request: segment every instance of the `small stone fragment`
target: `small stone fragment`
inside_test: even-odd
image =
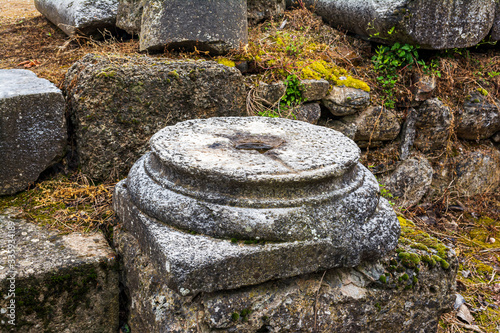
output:
[[[487,139],[500,130],[500,101],[484,95],[478,92],[473,92],[460,110],[459,112],[456,132],[458,137],[470,140],[478,140]]]
[[[409,157],[410,151],[413,146],[416,134],[415,127],[417,116],[415,109],[409,108],[407,116],[402,128],[401,133],[400,156],[400,160],[405,160]]]
[[[416,137],[414,143],[415,147],[424,152],[428,152],[444,148],[450,135],[452,115],[450,109],[437,98],[433,98],[425,101],[417,110],[417,119],[415,124],[416,128]]]
[[[369,106],[370,100],[370,95],[368,92],[358,89],[347,87],[343,87],[333,86],[328,96],[322,100],[323,105],[335,116],[344,116],[353,114],[358,112],[364,109]]]
[[[496,143],[500,143],[500,132],[495,133],[492,137],[492,141]]]
[[[255,93],[256,101],[261,103],[266,106],[271,107],[276,106],[285,94],[286,90],[286,86],[283,82],[279,81],[279,82],[268,84],[261,81],[256,89]]]
[[[355,135],[357,131],[357,127],[354,116],[347,116],[337,120],[330,120],[326,121],[320,120],[320,125],[327,127],[340,132],[352,140],[354,140]],[[359,147],[359,142],[357,142],[357,143]]]
[[[484,151],[475,151],[460,156],[456,171],[457,173],[456,188],[459,192],[469,196],[477,194],[492,192],[496,191],[500,183],[500,151],[496,150]]]
[[[410,87],[411,91],[414,96],[414,100],[418,102],[424,101],[431,98],[436,87],[436,80],[435,76],[427,75],[423,75],[418,77],[415,84]]]
[[[432,182],[433,172],[432,167],[426,158],[422,156],[417,156],[408,159],[401,163],[391,175],[383,181],[385,181],[386,188],[393,196],[398,197],[398,201],[401,202],[403,207],[407,207],[415,205],[423,198],[429,189]]]
[[[319,103],[306,103],[298,106],[294,108],[293,109],[292,111],[296,118],[296,120],[303,121],[313,124],[316,124],[321,115],[321,108]]]
[[[324,98],[328,95],[329,87],[330,89],[330,83],[326,80],[323,79],[319,80],[304,80],[300,81],[301,87],[302,97],[305,101],[309,102],[322,100]]]
[[[388,141],[396,138],[400,131],[400,121],[396,114],[392,111],[384,107],[376,106],[378,107],[370,107],[365,110],[358,116],[356,118],[357,131],[354,140],[357,141]]]

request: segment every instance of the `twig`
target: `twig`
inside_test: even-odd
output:
[[[313,332],[317,333],[317,305],[319,297],[319,293],[321,288],[324,277],[326,273],[326,270],[325,270],[320,280],[318,288],[316,295],[314,306],[314,321]]]

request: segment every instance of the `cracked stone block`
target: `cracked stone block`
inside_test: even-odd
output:
[[[0,70],[0,152],[1,156],[0,171],[0,195],[8,195],[24,190],[37,179],[42,172],[63,156],[66,143],[65,103],[61,91],[53,84],[47,80],[38,78],[35,73],[27,70],[14,69],[12,70]]]
[[[42,332],[64,332],[113,333],[118,331],[119,294],[118,273],[116,256],[101,233],[79,234],[81,233],[62,234],[44,229],[26,221],[14,218],[15,212],[11,211],[0,214],[0,227],[2,231],[0,235],[0,331],[29,333]]]

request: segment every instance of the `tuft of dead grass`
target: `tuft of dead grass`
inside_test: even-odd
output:
[[[60,175],[53,179],[41,182],[29,189],[17,195],[12,196],[0,197],[0,212],[11,207],[16,207],[19,212],[17,216],[42,226],[63,232],[87,232],[99,229],[108,230],[111,226],[114,213],[111,207],[114,184],[102,184],[96,185],[92,183],[80,172],[69,178]]]

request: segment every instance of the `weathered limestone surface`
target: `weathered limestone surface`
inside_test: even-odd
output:
[[[362,36],[369,37],[384,43],[390,43],[399,42],[419,45],[423,48],[430,49],[439,49],[469,47],[475,45],[488,35],[494,23],[496,0],[463,1],[459,0],[442,1],[430,0],[395,0],[381,1],[359,0],[305,0],[304,3],[308,6],[314,6],[315,12],[321,16],[334,27],[341,26],[345,29]]]
[[[118,0],[74,0],[70,1],[66,0],[35,0],[35,5],[38,11],[67,34],[67,35],[72,36],[76,34],[92,35],[101,36],[100,31],[113,28],[115,26],[118,4]]]
[[[121,182],[115,187],[114,208],[126,228],[134,234],[165,275],[165,283],[182,294],[229,289],[260,283],[270,279],[286,277],[341,266],[355,267],[360,261],[378,258],[395,247],[399,233],[399,225],[389,204],[378,196],[378,185],[372,174],[358,162],[360,152],[354,142],[335,131],[296,121],[258,117],[241,118],[216,118],[188,121],[166,128],[154,135],[150,142],[152,151],[141,158],[132,168],[126,181]],[[238,244],[237,240],[257,241],[262,242],[258,244]]]
[[[143,5],[146,0],[118,0],[118,4],[116,22],[117,27],[124,30],[128,33],[132,35],[139,35],[141,29],[141,25],[143,9]]]
[[[25,189],[38,178],[41,172],[62,157],[66,143],[65,108],[64,99],[60,90],[52,83],[44,79],[38,78],[32,71],[16,69],[12,70],[0,70],[0,195],[13,194]]]
[[[131,34],[138,35],[141,30],[141,23],[144,4],[146,0],[119,0],[116,26]],[[264,20],[279,16],[283,14],[285,10],[285,0],[247,0],[247,19],[250,24],[256,24]]]
[[[159,271],[149,255],[142,251],[138,241],[127,231],[115,228],[114,241],[124,267],[122,280],[125,285],[130,307],[129,325],[134,332],[256,332],[435,332],[440,314],[451,309],[455,298],[455,275],[458,264],[451,253],[448,260],[450,267],[444,270],[439,264],[432,267],[422,262],[418,265],[419,271],[404,266],[400,257],[393,252],[381,259],[362,264],[354,268],[339,268],[285,279],[269,281],[258,285],[231,290],[207,293],[203,292],[196,297],[182,296],[162,283],[165,274]],[[420,252],[407,245],[400,245],[400,250]],[[408,274],[408,280],[398,281],[403,274]],[[387,278],[385,284],[380,281],[382,274]]]
[[[184,48],[194,50],[195,46],[198,50],[209,51],[214,54],[221,54],[240,47],[248,42],[247,19],[247,0],[216,0],[212,1],[200,0],[159,0],[155,1],[144,1],[140,37],[140,51],[163,51],[165,47],[172,48]]]
[[[79,162],[84,173],[96,180],[114,179],[125,176],[134,162],[147,151],[149,137],[162,128],[182,120],[220,116],[240,116],[246,114],[245,107],[246,93],[242,75],[238,70],[209,61],[173,61],[151,58],[143,56],[134,57],[108,56],[104,57],[90,54],[84,57],[69,69],[63,85],[75,134]]]
[[[119,288],[116,256],[100,233],[86,234],[75,233],[64,235],[45,230],[29,222],[13,218],[7,215],[0,215],[0,227],[2,231],[0,235],[0,331],[25,333],[44,332],[52,332],[71,333],[76,332],[101,333],[106,332],[113,333],[117,332],[119,306],[118,302]],[[15,319],[10,316],[9,304],[15,304]],[[15,320],[16,326],[12,326],[8,322],[11,318]],[[11,287],[15,285],[13,295],[9,296]],[[15,245],[13,253],[8,245]],[[11,268],[9,260],[15,260]]]

